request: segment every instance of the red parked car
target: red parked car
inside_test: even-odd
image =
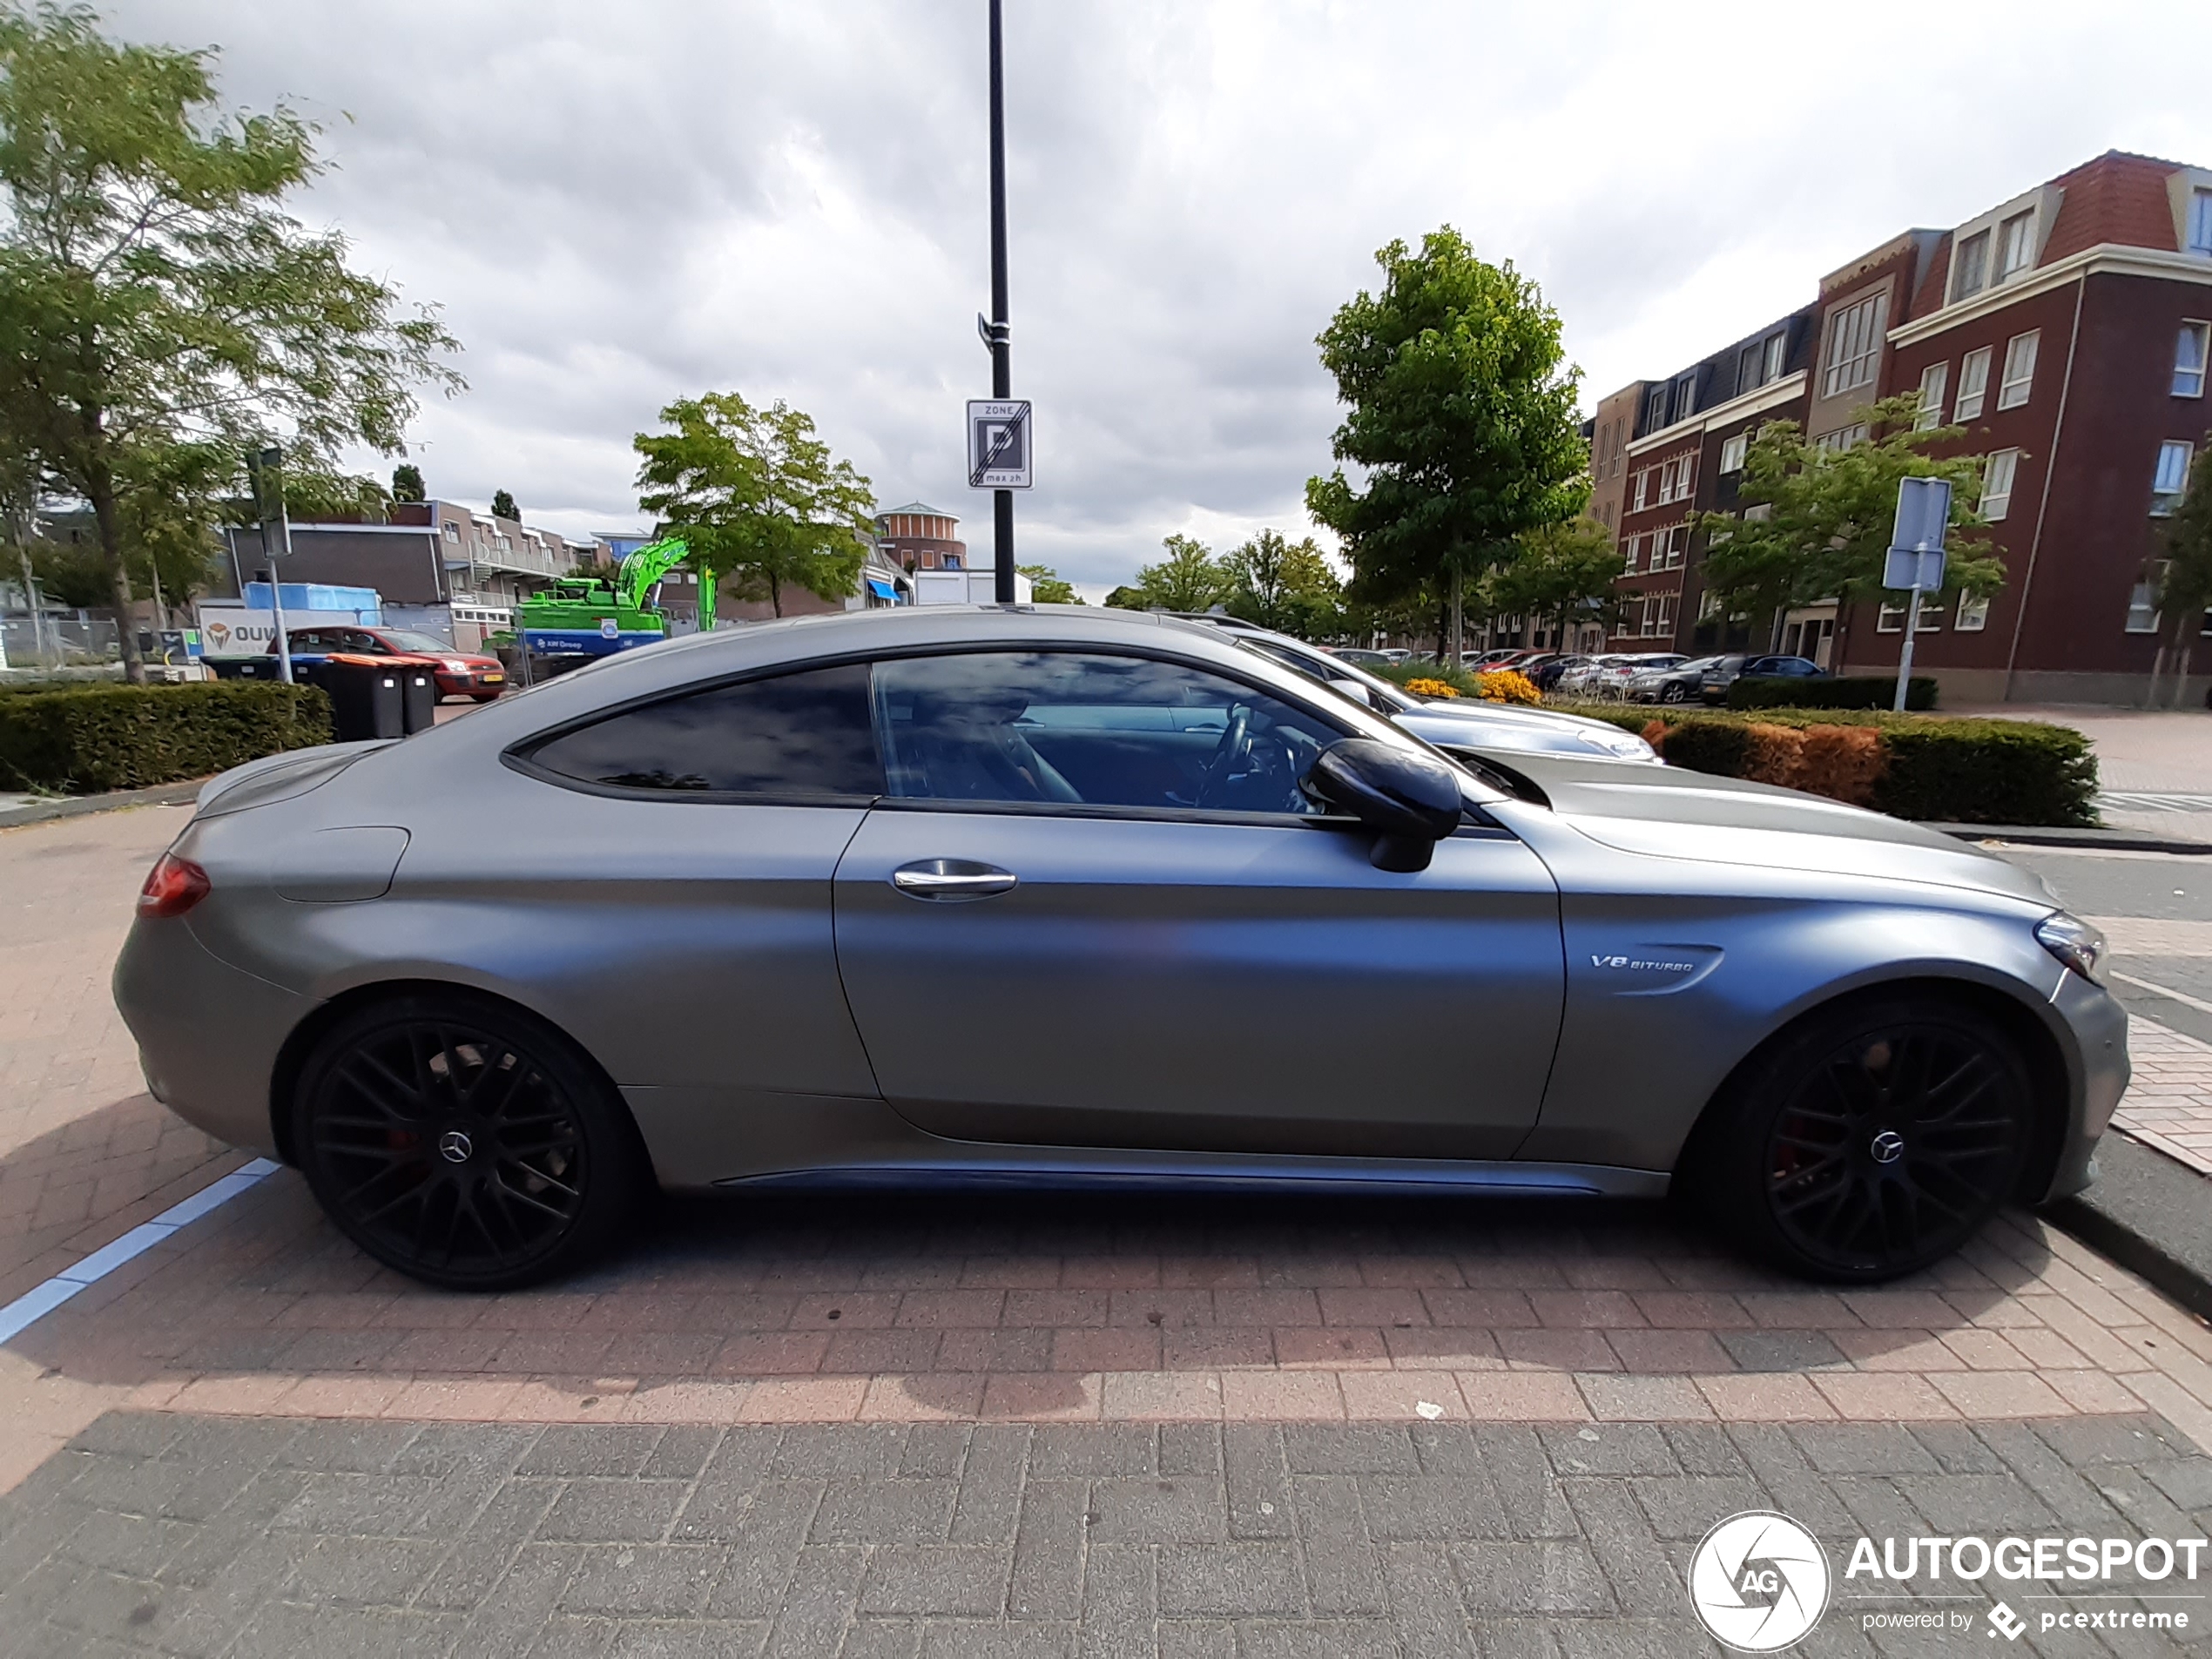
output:
[[[435,678],[439,696],[467,696],[480,703],[493,700],[506,688],[506,668],[496,655],[461,651],[423,632],[377,626],[343,625],[287,630],[290,650],[294,657],[343,652],[379,656],[407,656],[431,659],[437,664]]]

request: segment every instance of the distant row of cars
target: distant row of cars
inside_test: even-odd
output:
[[[1724,703],[1731,685],[1742,677],[1828,678],[1828,670],[1799,655],[1727,653],[1692,658],[1676,652],[1587,654],[1504,649],[1487,651],[1467,664],[1475,672],[1510,670],[1525,675],[1545,694],[1581,699],[1678,704],[1694,701]]]

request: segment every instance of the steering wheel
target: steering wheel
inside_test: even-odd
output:
[[[1195,795],[1195,806],[1204,806],[1214,804],[1211,798],[1249,756],[1251,745],[1251,711],[1244,705],[1231,705],[1224,732],[1202,771],[1201,781]]]

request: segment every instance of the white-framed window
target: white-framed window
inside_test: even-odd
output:
[[[444,540],[458,543],[461,538],[458,524],[448,520],[442,525]]]
[[[2030,399],[2040,341],[2040,329],[2014,336],[2007,342],[1997,403],[2000,410],[2024,406]]]
[[[1961,595],[1958,602],[1955,628],[1960,632],[1980,631],[1986,628],[1991,602],[1987,596]]]
[[[1866,439],[1870,433],[1865,423],[1856,423],[1824,433],[1813,440],[1813,448],[1831,453],[1840,453],[1848,450]]]
[[[1877,293],[1831,314],[1822,395],[1831,398],[1873,381],[1884,341],[1884,325],[1886,310],[1886,293]]]
[[[2212,356],[2212,324],[2201,320],[2184,320],[2179,332],[2171,392],[2176,397],[2198,397],[2203,395],[2209,356]]]
[[[1952,417],[1955,421],[1962,422],[1980,417],[1984,410],[1993,348],[1986,347],[1967,353],[1961,360],[1959,388]]]
[[[1924,370],[1920,380],[1919,409],[1915,418],[1915,429],[1931,429],[1943,425],[1944,407],[1947,388],[1949,364],[1947,361],[1930,365]]]
[[[1743,348],[1740,354],[1737,392],[1738,395],[1743,395],[1764,383],[1762,373],[1763,354],[1761,347],[1756,343]]]
[[[1676,606],[1678,596],[1669,593],[1649,596],[1645,598],[1638,631],[1643,637],[1670,637],[1674,631]]]
[[[2149,634],[2157,631],[2158,616],[2155,602],[2155,585],[2151,580],[2135,583],[2131,589],[2124,630],[2128,634]]]
[[[2193,253],[2212,254],[2212,188],[2198,187],[2194,191],[2188,218],[2188,249]]]
[[[1993,522],[1999,522],[2006,517],[2013,488],[2020,451],[2017,448],[1993,451],[1986,458],[1979,510],[1984,517]]]
[[[1645,536],[1642,534],[1635,534],[1628,539],[1624,554],[1624,574],[1633,574],[1637,571],[1642,562]]]
[[[1923,594],[1913,596],[1919,604],[1919,612],[1915,625],[1916,632],[1930,632],[1941,631],[1944,618],[1943,608],[1936,596]]]
[[[2033,262],[2034,252],[2033,239],[2034,212],[2031,210],[2015,215],[2005,220],[1999,228],[1996,280],[2000,283],[2008,280],[2027,268]]]
[[[1686,418],[1693,412],[1696,402],[1696,382],[1694,377],[1687,376],[1676,383],[1674,400],[1673,418],[1677,421]]]
[[[2186,489],[2194,448],[2188,441],[2167,441],[2161,444],[2155,475],[2150,511],[2153,516],[2169,516],[2178,505]]]
[[[1953,302],[1964,300],[1980,291],[1986,284],[1990,233],[1984,229],[1959,244],[1953,266],[1952,296]]]
[[[1666,567],[1669,569],[1679,568],[1685,560],[1691,531],[1689,524],[1686,522],[1673,528],[1668,532],[1665,557]]]
[[[1740,433],[1724,439],[1720,448],[1719,466],[1723,475],[1742,471],[1744,468],[1748,449],[1749,434]]]
[[[1787,337],[1785,334],[1778,333],[1769,337],[1764,344],[1764,358],[1763,367],[1762,383],[1777,380],[1782,375],[1786,358]]]
[[[1902,603],[1894,603],[1885,599],[1879,605],[1877,623],[1878,631],[1883,633],[1902,632],[1905,608]]]
[[[1633,475],[1631,510],[1640,511],[1647,507],[1651,469],[1642,469]]]

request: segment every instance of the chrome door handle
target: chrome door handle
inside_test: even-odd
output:
[[[891,877],[892,885],[904,894],[924,900],[967,900],[989,897],[1012,890],[1019,880],[1014,873],[987,864],[956,859],[933,859],[914,862],[895,869]]]

